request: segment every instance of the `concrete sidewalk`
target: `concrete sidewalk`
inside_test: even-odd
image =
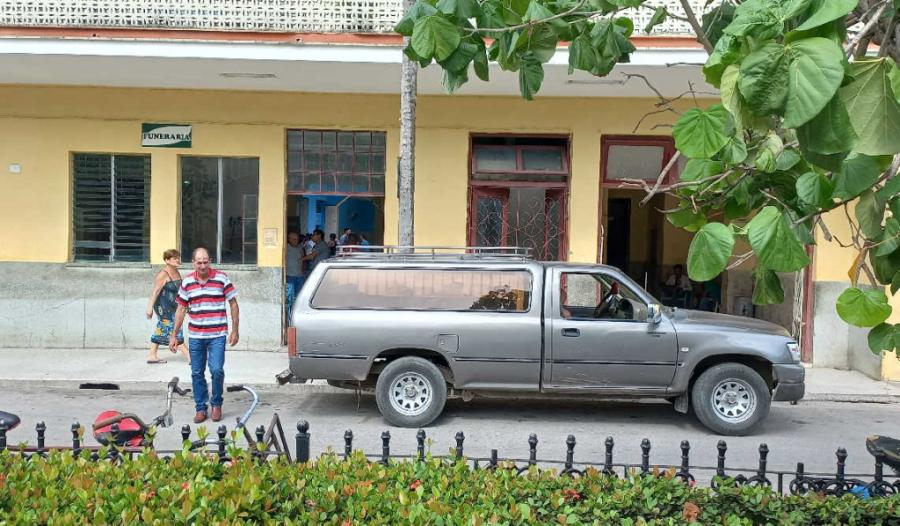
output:
[[[182,355],[175,355],[164,349],[158,355],[169,362],[163,364],[146,364],[147,350],[142,349],[44,349],[0,348],[0,382],[21,381],[63,386],[88,382],[126,384],[132,389],[144,386],[154,390],[159,388],[156,384],[169,381],[174,375],[180,377],[183,383],[190,383],[190,370]],[[858,372],[811,367],[807,371],[805,401],[867,402],[872,403],[900,403],[900,384],[874,380]],[[276,387],[275,375],[288,367],[288,358],[285,351],[226,351],[226,381],[230,384],[247,384],[259,387]],[[323,380],[308,384],[284,386],[284,389],[303,391],[341,391],[327,385]]]

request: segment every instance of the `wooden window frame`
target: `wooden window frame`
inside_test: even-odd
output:
[[[624,135],[604,135],[601,139],[601,186],[608,188],[634,188],[634,184],[621,179],[612,179],[607,176],[607,165],[609,158],[609,150],[611,146],[652,146],[664,148],[660,172],[675,155],[676,150],[673,138],[668,136]],[[679,176],[678,163],[669,170],[661,186],[663,189],[676,182]],[[650,184],[655,184],[655,180],[646,180]]]
[[[474,139],[479,136],[473,136],[471,141],[470,170],[470,180],[472,175],[476,174],[545,175],[570,177],[570,164],[567,145],[496,145],[476,144]],[[516,168],[512,170],[479,170],[477,164],[476,149],[505,149],[514,151],[516,160]],[[530,170],[524,169],[523,151],[560,151],[563,166],[562,170]],[[567,183],[555,183],[564,186]]]

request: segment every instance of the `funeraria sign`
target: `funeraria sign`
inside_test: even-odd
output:
[[[162,124],[142,123],[141,147],[191,148],[192,144],[192,126],[179,124]]]

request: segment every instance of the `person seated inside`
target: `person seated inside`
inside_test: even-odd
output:
[[[680,263],[673,266],[672,272],[662,284],[664,303],[669,304],[673,303],[687,309],[689,300],[693,294],[693,286],[689,278],[684,272],[684,267]]]

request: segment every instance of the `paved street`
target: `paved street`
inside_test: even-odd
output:
[[[692,464],[715,465],[717,437],[704,430],[692,417],[676,414],[670,405],[660,402],[644,403],[552,402],[479,399],[471,402],[450,401],[444,415],[428,430],[432,453],[446,453],[457,430],[466,433],[466,455],[488,456],[491,448],[498,448],[501,456],[527,458],[527,436],[533,432],[539,436],[539,458],[564,460],[566,435],[577,436],[576,459],[603,461],[603,439],[612,435],[616,441],[616,461],[640,462],[640,440],[646,436],[653,442],[652,463],[676,463],[680,461],[679,442],[687,438],[693,447]],[[871,471],[871,461],[863,445],[867,434],[900,435],[900,404],[865,404],[826,402],[806,402],[795,406],[774,403],[770,416],[755,437],[727,438],[729,466],[755,467],[759,442],[766,442],[770,448],[769,465],[771,469],[793,469],[797,461],[805,461],[807,470],[833,470],[836,447],[843,446],[849,450],[848,471]],[[20,414],[24,424],[9,434],[10,444],[34,439],[34,424],[42,418],[48,424],[47,444],[70,444],[69,427],[74,418],[87,425],[105,408],[134,412],[148,420],[163,411],[164,387],[157,396],[144,389],[129,391],[129,384],[122,384],[122,391],[92,391],[42,387],[38,382],[0,382],[0,409]],[[285,422],[291,447],[297,419],[307,419],[311,425],[313,453],[321,451],[330,445],[342,451],[344,430],[352,428],[357,438],[356,444],[372,454],[381,451],[380,433],[389,427],[382,419],[372,397],[343,394],[302,392],[295,386],[262,389],[262,404],[250,424],[266,423],[276,410]],[[159,431],[157,446],[164,449],[179,446],[178,429],[194,415],[190,399],[178,399],[174,409],[176,426]],[[415,449],[415,430],[392,428],[392,453],[413,453]],[[249,397],[242,393],[226,393],[225,422],[231,427]]]

